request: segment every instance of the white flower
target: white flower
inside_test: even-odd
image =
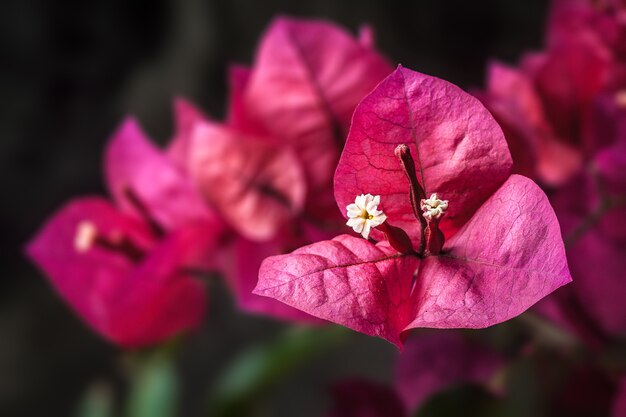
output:
[[[78,224],[74,242],[74,247],[77,252],[82,253],[87,252],[93,245],[96,240],[98,235],[98,231],[96,227],[92,222],[88,221],[82,221]]]
[[[373,196],[370,194],[363,194],[356,197],[355,202],[347,206],[347,215],[349,219],[346,224],[354,229],[354,231],[361,234],[366,239],[368,239],[371,228],[377,227],[385,221],[387,217],[381,210],[377,210],[380,203],[380,196]]]
[[[428,220],[439,219],[444,215],[448,206],[448,201],[439,199],[437,193],[432,193],[429,199],[420,199],[420,208],[422,209],[424,218]]]

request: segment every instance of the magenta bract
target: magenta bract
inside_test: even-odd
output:
[[[204,120],[197,123],[188,140],[187,166],[202,195],[243,238],[237,246],[246,250],[237,261],[231,279],[241,307],[247,310],[292,319],[302,318],[305,314],[281,303],[244,292],[256,285],[259,265],[264,257],[287,252],[303,245],[337,233],[343,222],[332,194],[332,177],[349,127],[351,115],[359,101],[393,69],[371,46],[371,33],[363,35],[363,40],[357,39],[333,24],[322,21],[279,18],[274,21],[262,37],[253,67],[232,66],[229,74],[231,90],[227,124],[221,125]]]
[[[618,107],[624,97],[621,93],[626,87],[626,57],[623,46],[626,39],[626,25],[620,14],[609,7],[604,9],[583,1],[567,1],[555,1],[547,30],[547,46],[544,52],[525,54],[518,70],[493,63],[488,74],[487,92],[477,94],[503,126],[515,163],[515,172],[531,176],[553,186],[560,186],[575,176],[586,160],[597,150],[613,142],[615,120],[613,108]]]
[[[198,325],[202,318],[206,303],[204,286],[188,273],[185,268],[193,269],[205,248],[212,245],[206,239],[209,228],[193,227],[179,230],[162,239],[157,239],[145,222],[121,213],[105,200],[98,198],[82,198],[72,202],[55,214],[28,246],[27,253],[46,274],[57,291],[85,322],[107,339],[122,346],[132,348],[156,343]],[[209,243],[203,249],[200,242]]]
[[[362,43],[340,28],[328,22],[279,18],[272,23],[261,41],[255,62],[250,74],[244,95],[245,107],[249,117],[261,122],[269,135],[294,148],[304,168],[308,186],[307,209],[308,215],[325,221],[334,204],[332,197],[332,176],[347,133],[354,108],[364,96],[392,71],[390,64],[368,45]]]
[[[581,336],[584,340],[597,345],[607,338],[626,335],[626,307],[623,301],[626,296],[623,275],[626,264],[623,254],[626,249],[626,182],[623,177],[626,167],[626,135],[617,144],[598,153],[592,163],[591,172],[577,178],[554,195],[553,201],[563,228],[571,270],[575,280],[572,286],[547,299],[541,308],[545,314]]]
[[[130,117],[121,126],[113,136],[107,147],[104,161],[107,184],[110,193],[121,210],[141,217],[148,211],[152,219],[166,230],[172,230],[191,222],[218,222],[217,217],[203,201],[189,177],[177,166],[175,162],[154,146],[141,130],[139,124]]]
[[[401,227],[413,240],[416,251],[399,252],[384,241],[376,244],[361,238],[345,235],[303,247],[290,254],[266,259],[262,265],[255,293],[275,298],[310,314],[401,345],[403,332],[414,327],[473,328],[486,327],[514,317],[554,290],[570,281],[559,225],[545,194],[532,181],[520,176],[508,176],[511,161],[501,130],[493,119],[477,100],[444,81],[399,67],[377,87],[356,109],[351,130],[335,178],[335,192],[339,206],[344,208],[364,192],[380,195],[380,205],[390,225]],[[422,250],[422,217],[414,213],[410,197],[419,193],[419,186],[429,193],[437,193],[446,199],[447,211],[440,221],[445,244],[430,253]],[[411,188],[394,153],[397,145],[407,144],[415,158],[413,176],[420,184]]]
[[[59,293],[92,328],[114,343],[131,348],[154,344],[199,324],[206,304],[204,287],[192,275],[213,266],[212,256],[222,235],[223,227],[216,216],[203,201],[181,166],[150,143],[135,120],[127,119],[113,136],[107,147],[105,165],[107,184],[115,204],[100,198],[82,198],[73,201],[57,212],[28,245],[27,254],[46,274]],[[185,130],[188,122],[179,123],[179,143],[186,143]],[[179,117],[192,110],[187,106],[179,106]]]

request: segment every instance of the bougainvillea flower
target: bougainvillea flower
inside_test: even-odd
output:
[[[156,343],[199,324],[206,304],[204,287],[192,277],[194,272],[212,265],[211,257],[222,235],[223,229],[217,217],[203,201],[190,180],[175,162],[151,144],[134,119],[127,119],[113,136],[106,150],[105,169],[108,187],[113,197],[113,204],[101,198],[82,198],[73,201],[57,212],[28,245],[27,254],[46,274],[59,293],[89,325],[107,339],[125,347],[137,347]]]
[[[267,258],[263,263],[255,293],[274,298],[311,314],[367,334],[382,337],[401,347],[403,332],[416,327],[477,328],[493,325],[518,315],[555,289],[569,282],[570,278],[557,219],[544,193],[532,181],[517,175],[509,176],[511,160],[501,129],[480,102],[457,87],[442,80],[399,67],[359,104],[354,114],[352,126],[335,177],[335,197],[342,212],[361,194],[380,195],[380,208],[387,220],[369,233],[378,243],[347,234],[298,249],[290,254]],[[428,220],[423,213],[426,196],[435,193],[437,199],[448,202],[445,212]]]
[[[561,290],[541,304],[541,310],[554,320],[583,337],[587,341],[596,345],[611,337],[626,335],[626,307],[623,301],[626,297],[623,272],[626,267],[626,260],[623,255],[626,248],[626,157],[626,135],[621,141],[597,154],[588,173],[577,178],[553,196],[554,205],[562,225],[570,265],[575,281],[569,288]]]
[[[490,381],[505,364],[505,360],[496,352],[478,343],[464,338],[459,333],[445,332],[423,334],[408,339],[405,350],[399,357],[396,367],[396,375],[395,380],[396,388],[408,410],[416,410],[431,396],[440,390],[448,388],[456,384],[467,383],[483,384],[487,386]]]
[[[236,246],[252,251],[236,262],[232,283],[242,308],[260,313],[266,304],[268,314],[294,318],[305,314],[272,300],[252,294],[242,294],[242,289],[253,288],[256,283],[260,264],[264,256],[288,252],[304,244],[335,235],[345,222],[337,211],[332,192],[332,177],[349,127],[351,114],[361,98],[391,71],[391,67],[372,47],[371,31],[364,30],[360,39],[356,39],[342,29],[328,22],[280,18],[273,22],[262,38],[253,67],[232,66],[229,73],[231,90],[227,122],[221,125],[199,116],[185,143],[177,145],[176,149],[186,149],[185,164],[203,196],[241,237],[241,244]],[[263,248],[251,246],[251,242],[263,242]],[[187,110],[186,114],[197,116],[200,112]]]
[[[203,285],[191,276],[187,268],[193,269],[198,258],[207,247],[202,245],[211,234],[211,228],[194,226],[180,229],[160,239],[146,222],[122,213],[104,199],[94,197],[75,200],[57,212],[26,248],[28,255],[46,274],[57,291],[86,323],[107,339],[122,346],[132,348],[156,343],[199,324],[205,308],[205,291]]]
[[[396,392],[389,387],[381,384],[359,379],[341,381],[341,382],[334,385],[331,390],[331,394],[333,399],[333,406],[326,416],[329,417],[406,417],[408,414]]]
[[[123,211],[140,216],[144,215],[143,211],[149,212],[151,219],[166,230],[172,230],[192,222],[218,222],[216,215],[203,200],[192,181],[167,155],[155,147],[145,135],[136,120],[128,118],[113,136],[107,147],[105,155],[105,173],[109,191],[119,208]]]
[[[620,50],[626,37],[626,20],[609,10],[600,8],[583,1],[556,1],[552,10],[547,32],[547,46],[544,51],[524,55],[519,69],[508,68],[497,63],[491,65],[488,76],[486,92],[477,94],[502,125],[514,159],[516,172],[537,178],[549,185],[562,185],[572,178],[596,150],[611,143],[613,120],[607,120],[607,107],[615,107],[626,88],[626,56]]]
[[[261,41],[253,68],[233,66],[230,71],[231,96],[228,122],[225,127],[204,120],[204,127],[193,129],[191,149],[187,149],[187,160],[203,193],[220,211],[233,227],[250,240],[268,240],[276,236],[282,224],[293,219],[304,209],[308,223],[316,221],[324,228],[339,218],[332,195],[332,177],[350,122],[351,114],[361,98],[391,71],[389,64],[373,48],[365,33],[363,42],[354,38],[341,29],[327,22],[279,18],[273,22]],[[231,193],[223,193],[225,177],[239,183]],[[239,175],[242,167],[241,160],[245,162],[254,156],[256,162],[247,167],[245,175]],[[251,179],[258,179],[262,183],[249,186]],[[208,163],[216,158],[220,164]],[[194,115],[199,112],[186,111]]]
[[[280,227],[295,217],[303,207],[306,191],[306,184],[302,170],[295,154],[288,148],[282,149],[269,145],[262,140],[240,134],[227,127],[209,121],[196,125],[190,140],[192,151],[189,155],[189,170],[203,196],[215,207],[234,228],[246,238],[261,241],[268,240],[275,236]]]
[[[509,146],[514,163],[514,172],[522,175],[539,178],[547,183],[554,184],[561,183],[578,171],[581,164],[582,155],[575,147],[559,139],[553,131],[544,113],[541,98],[535,89],[530,78],[520,70],[494,61],[489,67],[488,71],[486,92],[475,94],[487,107],[501,125]]]
[[[325,221],[337,218],[332,197],[332,176],[346,136],[354,109],[362,98],[392,71],[390,64],[371,48],[371,41],[360,41],[333,24],[322,21],[278,18],[270,26],[261,41],[254,64],[246,80],[242,95],[243,105],[248,118],[261,123],[265,131],[285,145],[293,146],[303,166],[307,181],[307,212],[309,218]]]

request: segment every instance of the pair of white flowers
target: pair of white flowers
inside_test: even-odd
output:
[[[356,197],[355,202],[350,204],[346,207],[348,220],[346,224],[356,232],[361,234],[363,238],[368,239],[371,229],[380,225],[386,221],[387,217],[378,207],[380,203],[380,196],[373,196],[370,194],[362,194]],[[448,205],[448,201],[439,199],[437,194],[433,193],[428,199],[421,199],[420,204],[424,218],[430,221],[434,219],[439,219],[444,215]]]

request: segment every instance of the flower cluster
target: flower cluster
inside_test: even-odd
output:
[[[252,294],[262,259],[335,234],[343,227],[341,217],[334,207],[332,174],[337,163],[353,111],[360,99],[393,69],[373,48],[371,32],[366,27],[358,39],[332,24],[322,21],[276,18],[262,38],[252,68],[233,66],[229,74],[232,88],[227,121],[213,122],[189,102],[179,98],[175,103],[176,132],[164,151],[156,148],[142,132],[137,122],[130,117],[113,136],[106,150],[105,175],[112,202],[98,197],[79,198],[69,203],[52,218],[28,245],[27,254],[47,275],[57,290],[87,323],[106,338],[127,348],[157,343],[183,331],[196,327],[202,320],[206,295],[199,277],[218,269],[228,280],[242,309],[297,321],[317,321],[313,317],[271,299]]]
[[[251,67],[231,66],[229,73],[231,91],[226,121],[212,120],[183,98],[175,101],[176,132],[164,151],[154,146],[131,117],[112,136],[105,153],[104,174],[109,197],[80,197],[62,207],[28,244],[27,254],[45,272],[53,286],[85,322],[108,340],[127,348],[152,345],[199,326],[204,316],[207,292],[199,278],[216,271],[225,278],[242,310],[297,322],[332,322],[388,341],[406,351],[399,363],[394,389],[360,382],[338,385],[334,415],[406,415],[422,406],[431,395],[459,381],[479,384],[494,398],[503,393],[494,376],[514,362],[513,355],[532,361],[535,345],[503,356],[457,333],[429,333],[407,339],[415,328],[484,328],[515,318],[531,308],[589,351],[611,350],[626,336],[626,287],[623,273],[626,261],[626,7],[611,1],[556,0],[551,12],[544,51],[526,54],[517,67],[491,63],[485,90],[470,94],[446,81],[399,66],[395,69],[374,49],[371,33],[367,28],[356,38],[328,22],[279,18],[265,31]],[[611,400],[626,391],[623,371],[608,375],[595,360],[573,364],[573,374],[610,386]],[[573,377],[561,391],[585,391]]]

